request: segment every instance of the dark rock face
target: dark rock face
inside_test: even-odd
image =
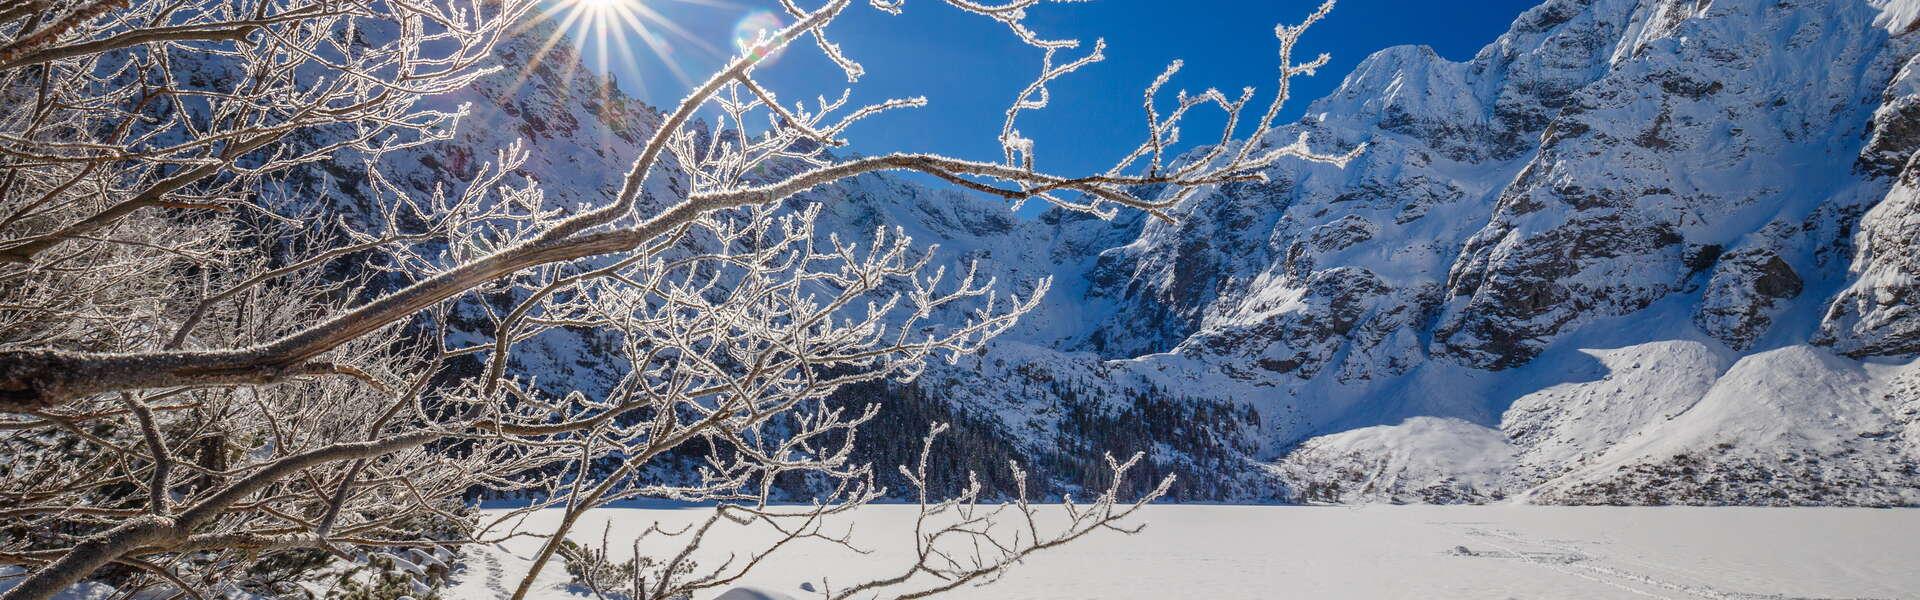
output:
[[[1872,115],[1857,99],[1884,88],[1898,54],[1884,50],[1884,31],[1837,23],[1850,15],[1830,4],[1741,2],[1659,2],[1638,7],[1647,20],[1622,28],[1628,35],[1605,42],[1613,52],[1605,74],[1570,95],[1560,107],[1535,158],[1505,191],[1488,225],[1466,244],[1450,276],[1450,290],[1466,299],[1436,332],[1436,350],[1478,368],[1503,369],[1525,364],[1565,332],[1595,318],[1629,314],[1688,286],[1690,248],[1726,244],[1730,233],[1763,211],[1804,211],[1786,191],[1825,178],[1830,165],[1795,167],[1804,146],[1824,139],[1840,143]],[[1709,333],[1742,349],[1762,332],[1774,301],[1797,296],[1800,283],[1788,260],[1758,248],[1717,269],[1700,322]],[[1815,54],[1858,76],[1824,73],[1820,92],[1786,91],[1777,82],[1753,78],[1754,70],[1792,69]],[[1881,110],[1875,146],[1896,147],[1908,126],[1895,122],[1905,110],[1895,103]],[[1743,285],[1756,298],[1741,303],[1731,299]]]
[[[1342,268],[1312,273],[1305,283],[1303,293],[1292,301],[1300,305],[1298,309],[1274,313],[1254,323],[1223,328],[1197,339],[1194,353],[1212,358],[1220,364],[1232,366],[1248,361],[1266,371],[1277,374],[1290,374],[1301,379],[1313,379],[1334,360],[1336,352],[1346,345],[1346,340],[1374,307],[1376,300],[1390,291],[1379,277],[1364,269]],[[1242,377],[1253,377],[1250,373],[1230,372]]]
[[[1347,215],[1333,222],[1312,228],[1310,238],[1315,250],[1324,253],[1336,252],[1366,241],[1378,233],[1379,227],[1364,218],[1354,215]]]
[[[1914,154],[1920,151],[1920,56],[1907,63],[1883,95],[1880,108],[1875,112],[1871,127],[1871,137],[1856,162],[1857,169],[1867,175],[1877,177],[1891,177],[1899,174]]]
[[[1623,314],[1641,309],[1681,285],[1679,271],[1670,267],[1682,263],[1683,239],[1669,226],[1628,211],[1589,211],[1556,228],[1523,241],[1509,230],[1490,228],[1469,242],[1459,269],[1452,275],[1454,295],[1468,297],[1457,316],[1443,323],[1434,336],[1437,346],[1473,366],[1495,370],[1515,367],[1532,360],[1567,324],[1599,314]],[[1670,268],[1652,278],[1637,277],[1649,266]]]
[[[1776,310],[1784,301],[1798,297],[1804,289],[1804,282],[1794,269],[1775,251],[1763,248],[1750,248],[1724,255],[1717,264],[1700,307],[1694,315],[1694,324],[1710,335],[1737,350],[1746,350],[1771,327]]]
[[[1856,163],[1860,171],[1870,176],[1893,174],[1892,188],[1861,218],[1855,240],[1858,254],[1854,259],[1855,280],[1832,301],[1822,320],[1816,342],[1853,356],[1920,353],[1920,318],[1912,312],[1920,298],[1920,255],[1915,250],[1920,240],[1920,164],[1920,56],[1908,62],[1884,94],[1885,103],[1874,115],[1872,135]]]
[[[1866,213],[1859,224],[1859,275],[1857,280],[1834,299],[1825,315],[1816,341],[1852,356],[1892,355],[1920,352],[1920,315],[1913,314],[1920,306],[1920,258],[1915,251],[1920,224],[1920,154],[1916,154],[1884,201]]]

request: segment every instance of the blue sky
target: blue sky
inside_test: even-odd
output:
[[[1317,7],[1319,0],[1099,0],[1045,5],[1033,12],[1032,27],[1049,37],[1106,38],[1108,59],[1054,84],[1054,108],[1021,116],[1022,133],[1036,141],[1040,168],[1065,174],[1102,170],[1142,139],[1141,91],[1173,58],[1185,59],[1186,67],[1166,91],[1217,87],[1231,94],[1251,84],[1261,91],[1260,107],[1271,97],[1277,60],[1273,25],[1296,22]],[[965,158],[998,159],[997,136],[1004,109],[1039,68],[1039,52],[1018,43],[1002,26],[931,0],[907,0],[904,15],[890,16],[871,8],[862,0],[828,31],[868,72],[855,87],[854,101],[875,101],[886,97],[927,96],[929,107],[879,116],[848,132],[855,151],[870,154],[898,151],[934,151]],[[1289,119],[1336,86],[1341,78],[1370,53],[1397,44],[1425,44],[1451,59],[1466,59],[1506,29],[1514,17],[1540,0],[1478,0],[1471,3],[1389,0],[1342,0],[1329,18],[1311,30],[1302,45],[1303,59],[1327,51],[1333,60],[1318,76],[1296,81],[1296,93],[1285,114]],[[655,25],[649,28],[667,50],[664,56],[635,41],[636,52],[622,56],[615,46],[604,63],[589,44],[588,65],[609,70],[628,92],[660,107],[672,106],[688,89],[669,66],[698,81],[721,63],[741,22],[765,22],[772,0],[612,0],[642,3],[686,35]],[[839,95],[846,82],[809,43],[796,46],[761,71],[760,77],[786,100]],[[1217,136],[1217,119],[1191,121],[1184,137],[1196,141]]]

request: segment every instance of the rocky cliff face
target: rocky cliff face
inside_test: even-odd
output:
[[[1367,142],[1370,150],[1347,169],[1283,163],[1266,183],[1222,186],[1178,206],[1173,224],[1125,216],[1113,222],[1057,212],[1022,221],[996,202],[883,176],[863,176],[800,198],[825,204],[823,229],[856,238],[887,222],[943,247],[943,260],[979,259],[1006,283],[1056,277],[1046,305],[987,353],[932,370],[909,389],[850,389],[843,400],[910,397],[920,413],[962,421],[979,452],[1026,458],[1056,491],[1100,483],[1079,459],[1106,450],[1149,452],[1150,472],[1182,474],[1181,497],[1198,499],[1463,502],[1510,498],[1579,503],[1920,504],[1920,365],[1908,356],[1920,351],[1920,145],[1920,3],[1913,0],[1548,0],[1467,62],[1452,62],[1422,47],[1390,48],[1369,58],[1276,140],[1308,132],[1329,151]],[[414,188],[470,174],[487,150],[525,138],[534,154],[526,173],[545,182],[557,207],[594,202],[610,188],[659,114],[576,70],[564,44],[543,50],[536,40],[507,46],[509,71],[457,99],[475,107],[458,143],[392,159]],[[552,339],[525,360],[551,378],[608,378],[587,339]],[[665,171],[649,187],[650,202],[670,202],[683,188]],[[886,435],[919,437],[909,423]]]

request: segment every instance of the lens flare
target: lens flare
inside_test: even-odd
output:
[[[736,47],[758,63],[767,64],[777,59],[780,53],[780,40],[774,39],[785,26],[781,19],[773,13],[765,10],[755,10],[747,14],[734,26],[733,35]]]

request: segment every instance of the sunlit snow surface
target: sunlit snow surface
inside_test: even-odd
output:
[[[991,586],[961,589],[943,597],[964,599],[1045,600],[1183,598],[1217,600],[1362,598],[1459,599],[1540,598],[1920,598],[1920,510],[1479,506],[1266,507],[1260,506],[1158,505],[1145,511],[1151,526],[1135,537],[1105,531],[1028,561]],[[836,522],[835,532],[852,522],[856,540],[874,552],[865,556],[820,542],[788,547],[739,583],[766,597],[815,598],[799,588],[824,576],[839,586],[894,572],[910,562],[912,507],[875,505]],[[448,598],[504,598],[539,543],[524,539],[473,551]],[[596,546],[608,522],[616,558],[629,546],[621,532],[636,533],[657,520],[668,526],[704,517],[703,509],[608,509],[588,513],[573,538]],[[565,573],[556,564],[542,575],[537,599],[583,598],[565,589]],[[716,540],[740,542],[764,539],[739,529],[715,530]],[[559,513],[550,511],[528,521],[526,528],[552,527]]]

